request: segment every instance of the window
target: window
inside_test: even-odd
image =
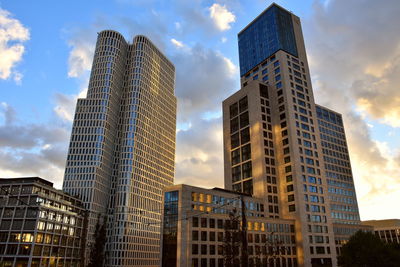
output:
[[[287,188],[287,192],[291,192],[295,190],[294,189],[293,185],[288,185]]]
[[[289,165],[290,166],[286,166],[285,169],[285,173],[287,173],[291,172],[291,166]]]
[[[288,202],[293,202],[295,199],[294,195],[292,194],[290,195],[288,195]]]
[[[192,240],[194,241],[198,241],[198,236],[199,238],[198,231],[192,231]]]
[[[231,155],[232,161],[232,165],[235,165],[240,162],[240,149],[237,149],[233,151],[232,150]]]
[[[295,210],[295,205],[293,204],[294,205],[289,205],[289,206],[288,209],[289,207],[289,212],[294,212]]]
[[[193,255],[197,255],[198,253],[198,244],[192,244],[192,253]]]
[[[262,84],[260,84],[260,89],[259,87],[260,91],[260,96],[266,98],[268,98],[268,87]]]
[[[207,228],[207,218],[201,218],[201,227],[203,228]]]
[[[241,148],[242,154],[242,161],[247,161],[245,160],[251,159],[251,149],[250,144],[248,144],[246,145]]]
[[[248,112],[246,112],[240,115],[240,128],[242,128],[249,125],[249,117]]]
[[[235,148],[239,146],[240,144],[239,137],[239,133],[235,133],[237,134],[233,134],[231,137],[231,148]]]
[[[192,226],[194,227],[198,227],[199,225],[199,218],[197,217],[193,217],[192,220]]]
[[[230,129],[231,133],[233,133],[239,130],[239,121],[238,117],[236,117],[230,121]]]
[[[252,180],[247,180],[249,181],[245,181],[243,184],[243,192],[251,195],[253,194],[253,184]]]
[[[242,144],[246,143],[250,141],[250,138],[249,127],[244,129],[241,132],[241,144]]]
[[[249,162],[247,162],[242,165],[243,179],[247,178],[252,176],[252,166],[251,161]]]
[[[205,231],[201,231],[201,241],[207,241],[207,232]]]
[[[230,117],[232,118],[238,115],[238,105],[239,104],[235,103],[231,105],[230,106]]]
[[[239,100],[239,111],[240,113],[248,109],[248,105],[247,96],[245,96],[245,97]]]

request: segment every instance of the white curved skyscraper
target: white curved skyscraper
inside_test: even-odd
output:
[[[145,36],[136,36],[131,44],[127,43],[120,33],[108,30],[99,32],[88,89],[87,98],[78,99],[68,154],[63,189],[73,195],[79,195],[90,212],[88,232],[88,245],[86,257],[87,262],[93,238],[93,232],[99,216],[107,219],[106,266],[158,266],[160,258],[160,232],[162,193],[163,187],[173,185],[176,125],[176,99],[174,95],[175,67]]]

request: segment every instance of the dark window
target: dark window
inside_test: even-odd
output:
[[[198,231],[192,231],[192,240],[194,241],[198,241]]]
[[[194,227],[198,227],[199,225],[199,218],[197,217],[193,217],[192,220],[192,226]]]
[[[239,166],[235,166],[237,167],[232,168],[232,181],[235,182],[239,181],[241,178],[241,167]]]
[[[295,210],[295,205],[293,204],[294,205],[289,205],[289,212],[294,212]]]
[[[207,218],[201,218],[201,227],[203,228],[207,228]]]
[[[240,128],[241,128],[245,127],[249,125],[249,116],[248,112],[246,112],[240,115]]]
[[[207,255],[207,245],[201,245],[201,254],[203,255]],[[206,266],[205,264],[204,266]]]
[[[237,133],[232,135],[231,136],[231,147],[232,149],[238,147],[240,144],[239,133]]]
[[[252,165],[250,160],[249,162],[247,162],[243,164],[242,165],[243,179],[248,178],[252,176]]]
[[[245,181],[243,184],[243,189],[244,193],[246,193],[252,195],[253,193],[253,184],[252,180],[247,180],[249,181]]]
[[[240,162],[240,149],[237,149],[233,151],[231,153],[232,162],[232,165],[234,165]]]
[[[239,130],[239,121],[238,117],[235,118],[230,121],[230,129],[231,133],[233,133]]]
[[[231,105],[230,106],[230,117],[232,118],[238,115],[238,105],[239,104],[235,103]]]
[[[192,244],[192,253],[193,255],[197,255],[198,253],[198,244]]]
[[[268,98],[268,87],[266,85],[260,84],[260,96],[266,98]]]
[[[248,144],[246,145],[241,148],[242,156],[242,161],[247,161],[245,160],[251,159],[251,149],[250,144]]]
[[[248,109],[248,105],[247,96],[239,100],[239,111],[240,113]]]
[[[209,227],[211,228],[215,228],[215,219],[209,219]]]
[[[207,232],[206,231],[202,231],[201,234],[201,241],[207,241]]]
[[[250,141],[250,135],[249,128],[246,128],[242,130],[241,133],[241,144],[242,144],[246,143]]]

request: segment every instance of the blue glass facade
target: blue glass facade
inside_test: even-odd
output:
[[[241,76],[245,75],[250,70],[277,51],[282,50],[297,57],[298,53],[294,32],[292,18],[290,13],[276,5],[273,5],[269,8],[257,18],[244,30],[238,35],[238,36],[240,71]]]

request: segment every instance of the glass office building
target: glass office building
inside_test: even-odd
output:
[[[290,13],[276,5],[272,5],[256,18],[251,24],[241,31],[238,35],[240,70],[240,76],[244,75],[259,63],[279,50],[283,50],[292,55],[297,57],[297,50],[292,18]]]

